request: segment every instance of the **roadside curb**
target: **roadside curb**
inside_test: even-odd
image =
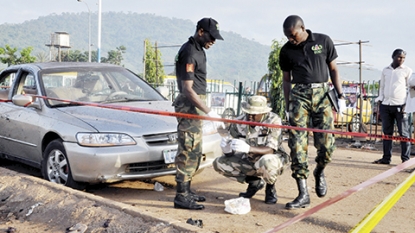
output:
[[[13,199],[14,193],[16,193],[16,197],[19,201],[28,199],[22,196],[32,196],[37,194],[30,190],[22,192],[16,188],[25,184],[26,188],[44,186],[48,188],[48,191],[58,192],[63,192],[69,195],[73,195],[80,199],[87,199],[103,206],[114,209],[131,216],[140,218],[147,222],[160,222],[167,226],[172,226],[177,230],[181,232],[210,232],[183,222],[169,218],[157,218],[148,213],[143,213],[136,207],[104,198],[93,194],[73,189],[35,177],[17,172],[4,168],[0,167],[0,196],[6,188],[9,192],[14,190],[13,195],[11,195],[11,199]],[[10,177],[18,177],[18,182],[11,181]],[[61,195],[55,195],[58,198],[63,196]],[[0,202],[0,208],[4,204]],[[91,218],[98,217],[96,216],[91,216]],[[16,200],[10,200],[15,202]],[[49,205],[49,211],[51,210]],[[72,216],[68,216],[69,219]]]

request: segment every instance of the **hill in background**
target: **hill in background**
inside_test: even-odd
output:
[[[187,41],[187,39],[195,33],[195,24],[189,20],[163,17],[147,14],[109,12],[102,14],[101,56],[107,56],[107,52],[123,44],[127,49],[124,58],[123,65],[135,72],[142,73],[143,62],[144,40],[149,39],[154,45],[156,41],[161,51],[166,73],[172,72],[174,59],[180,45]],[[51,15],[32,20],[19,24],[0,24],[0,46],[8,44],[19,49],[30,46],[34,47],[33,55],[44,52],[49,58],[49,48],[44,44],[50,44],[50,36],[55,32],[67,32],[70,36],[70,50],[88,51],[88,13],[66,13],[59,15]],[[251,40],[246,39],[237,33],[223,31],[221,33],[225,40],[216,42],[214,46],[206,52],[208,61],[208,75],[210,79],[235,80],[257,80],[267,72],[267,64],[270,47]],[[97,40],[97,14],[91,14],[91,43],[96,44]],[[96,51],[96,46],[91,49]]]
[[[122,45],[127,48],[122,64],[136,73],[142,73],[143,62],[144,40],[149,39],[152,43],[156,43],[162,54],[162,59],[166,74],[172,73],[174,58],[179,48],[195,31],[195,24],[189,20],[164,17],[148,14],[111,12],[102,14],[101,56],[106,57],[108,51],[113,50]],[[31,55],[41,54],[49,58],[50,51],[46,44],[50,44],[51,35],[55,32],[67,32],[70,36],[70,50],[88,51],[88,23],[89,13],[64,13],[60,15],[51,15],[42,17],[19,24],[0,24],[0,46],[9,45],[13,47],[17,47],[19,51],[23,48],[31,46],[35,49]],[[229,81],[257,81],[268,72],[267,63],[271,47],[245,38],[235,32],[220,31],[225,41],[217,41],[213,47],[207,51],[208,67],[208,78]],[[359,73],[356,67],[339,66],[342,79],[352,81],[359,81]],[[97,36],[97,14],[91,13],[91,41],[94,45],[91,50],[96,50]],[[364,80],[378,80],[380,76],[380,71],[366,71],[363,72]]]

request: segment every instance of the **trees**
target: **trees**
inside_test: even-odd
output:
[[[121,61],[123,60],[123,55],[126,51],[126,47],[122,45],[118,47],[116,47],[116,50],[110,50],[108,53],[108,57],[106,58],[102,57],[100,62],[113,64],[117,65],[121,65]]]
[[[270,82],[271,82],[271,89],[270,87],[272,106],[272,111],[279,115],[283,119],[285,119],[285,103],[283,89],[282,71],[279,66],[279,56],[281,48],[284,43],[281,40],[280,42],[273,40],[271,47],[271,51],[269,55],[268,66]]]
[[[78,50],[74,50],[76,51],[69,51],[66,53],[61,53],[61,59],[59,59],[63,62],[87,62],[88,60],[88,53],[86,52],[82,52]],[[59,61],[58,57],[57,60]]]
[[[123,59],[123,55],[126,51],[126,47],[122,45],[118,47],[117,46],[116,50],[112,50],[108,51],[108,57],[101,57],[101,62],[104,63],[108,63],[112,64],[121,65],[121,63]],[[64,53],[61,53],[61,58],[60,60],[63,62],[88,62],[88,51],[82,51],[77,50],[73,51],[69,51]],[[95,51],[91,51],[91,60],[96,62],[97,58],[97,52]],[[59,56],[55,59],[59,61]]]
[[[0,61],[8,66],[16,64],[27,63],[31,63],[36,61],[36,57],[30,55],[34,47],[30,47],[24,48],[20,51],[20,57],[16,56],[15,53],[16,53],[18,49],[17,48],[13,48],[10,46],[6,44],[5,47],[0,47]]]
[[[162,54],[161,53],[157,48],[157,43],[155,47],[153,47],[150,42],[149,39],[145,39],[144,43],[145,43],[144,65],[145,66],[144,75],[144,79],[145,79],[150,83],[162,84],[164,81],[165,76],[163,62],[162,64],[161,58]]]
[[[39,53],[35,56],[31,56],[31,52],[33,51],[33,47],[23,48],[20,52],[20,56],[16,55],[18,49],[7,44],[3,47],[0,47],[0,61],[8,66],[16,64],[28,63],[32,63],[36,61],[41,62],[45,62],[49,61],[48,56],[44,53]],[[69,62],[88,62],[88,51],[74,50],[76,51],[69,51],[61,53],[61,60],[56,54],[56,61]],[[113,64],[120,65],[123,59],[123,55],[126,51],[126,47],[122,45],[113,50],[109,50],[107,58],[103,57],[100,59],[104,63],[109,63]],[[91,57],[92,60],[97,60],[97,52],[92,50]]]

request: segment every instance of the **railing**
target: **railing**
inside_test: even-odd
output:
[[[343,82],[343,90],[346,95],[348,105],[352,100],[348,98],[353,94],[357,94],[357,98],[358,104],[354,107],[347,108],[347,115],[341,118],[335,114],[335,129],[344,132],[360,132],[378,135],[382,135],[382,130],[381,121],[378,112],[378,106],[375,100],[378,94],[379,81],[368,81],[360,85],[356,82]],[[269,95],[269,85],[264,85],[258,82],[243,82],[234,81],[233,84],[220,80],[211,80],[207,85],[207,105],[225,118],[232,118],[241,114],[240,107],[240,103],[256,93],[261,92],[261,94]],[[167,85],[163,85],[169,89],[169,99],[173,100],[178,94],[178,89],[175,82],[171,82]],[[373,138],[366,138],[366,141],[373,142],[379,139]],[[349,138],[353,140],[352,136],[339,135],[340,138]],[[398,136],[396,125],[394,135]],[[411,127],[411,132],[413,132],[412,120],[410,123]]]

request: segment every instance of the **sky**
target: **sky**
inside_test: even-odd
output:
[[[373,69],[381,70],[392,62],[391,53],[398,48],[404,49],[407,53],[405,64],[415,71],[415,45],[413,41],[415,37],[415,0],[367,0],[363,1],[359,0],[338,1],[328,0],[302,0],[292,1],[270,0],[211,0],[207,1],[193,0],[101,0],[102,12],[128,12],[147,13],[171,18],[188,19],[195,23],[203,17],[212,17],[219,22],[220,30],[234,32],[245,38],[254,40],[265,45],[271,45],[273,40],[281,41],[285,38],[282,29],[282,23],[288,15],[298,15],[303,18],[306,28],[312,31],[327,34],[332,38],[335,44],[347,43],[346,45],[337,45],[338,62],[345,62],[358,63],[361,59],[364,69]],[[0,23],[16,24],[52,14],[61,14],[67,12],[88,12],[88,8],[93,12],[98,12],[98,0],[46,0],[13,0],[3,4],[0,10]],[[362,41],[361,46],[357,44],[347,44]],[[226,43],[226,39],[217,43]],[[105,24],[104,17],[101,24]],[[194,33],[189,31],[189,35]]]

